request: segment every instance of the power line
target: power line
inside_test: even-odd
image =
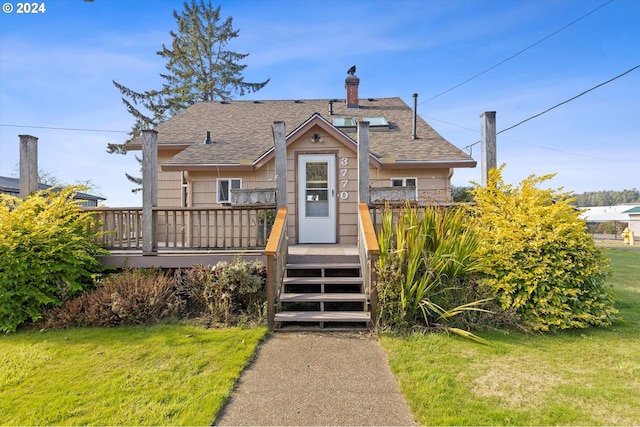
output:
[[[626,163],[628,160],[614,159],[606,158],[597,156],[593,156],[585,154],[577,153],[560,149],[529,143],[515,140],[508,138],[508,140],[521,144],[535,147],[547,150],[552,151],[583,157],[611,162],[615,162]]]
[[[438,119],[433,117],[427,116],[421,116],[424,118],[429,119],[430,123],[434,121],[449,125],[450,126],[466,130],[477,133],[479,133],[478,129],[474,129],[463,126],[449,122]]]
[[[426,103],[456,89],[461,86],[481,76],[503,64],[525,52],[557,34],[597,11],[612,2],[614,0],[610,0],[595,9],[568,24],[536,42],[494,65],[456,85],[420,103],[419,105]]]
[[[539,113],[509,127],[496,133],[499,134],[505,132],[514,128],[526,122],[542,115],[558,107],[574,100],[592,91],[613,81],[639,68],[640,68],[640,65],[638,65],[609,80],[599,84],[571,98],[553,106]]]
[[[639,68],[640,68],[640,64],[610,79],[582,92],[543,111],[527,118],[507,128],[500,130],[495,134],[498,135],[519,126],[556,108],[572,101],[596,89],[614,81]],[[128,133],[128,131],[75,128],[52,127],[46,126],[29,126],[10,124],[0,124],[0,126],[9,127],[16,127],[40,129],[46,129],[72,131],[100,132],[119,133]],[[432,118],[430,119],[451,125],[460,128],[477,132],[477,130],[461,126],[448,122]],[[526,144],[537,147],[556,151],[565,152],[571,154],[581,155],[582,154],[572,153],[560,150],[533,144]],[[470,149],[482,141],[476,141],[475,143],[466,146],[461,149]],[[591,156],[583,155],[586,157],[593,157]],[[610,159],[602,159],[606,160]]]
[[[596,89],[614,81],[626,75],[639,68],[640,68],[640,64],[608,80],[590,88],[584,91],[579,94],[557,104],[541,112],[527,118],[513,125],[499,131],[495,134],[498,135],[519,126],[552,110],[558,107],[568,103]],[[481,141],[477,141],[474,143],[463,147],[463,149],[468,149],[482,142]],[[533,145],[542,148],[546,147],[541,146]]]
[[[113,130],[94,129],[76,128],[55,127],[47,126],[33,126],[27,125],[5,124],[0,124],[0,126],[5,127],[15,127],[22,128],[41,129],[56,130],[75,131],[95,132],[118,133],[126,133],[129,131]]]

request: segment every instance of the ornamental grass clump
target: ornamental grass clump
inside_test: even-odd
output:
[[[525,328],[535,331],[557,330],[611,325],[616,316],[611,289],[605,282],[608,275],[608,261],[602,256],[579,213],[570,203],[569,193],[548,189],[541,189],[536,186],[554,177],[550,174],[541,177],[529,176],[516,187],[504,183],[501,175],[504,166],[490,172],[487,186],[474,189],[476,206],[472,208],[475,218],[474,227],[479,239],[479,245],[474,257],[484,275],[483,284],[497,299],[504,310],[514,310]]]
[[[474,285],[473,277],[480,265],[478,259],[472,256],[478,247],[478,241],[473,231],[468,225],[468,219],[463,210],[432,207],[421,208],[408,204],[396,213],[388,207],[383,211],[381,227],[379,234],[380,255],[378,267],[379,326],[404,329],[417,326],[444,328],[463,335],[473,336],[466,331],[455,326],[454,318],[468,311],[487,311],[481,307],[488,299],[465,299],[471,294],[460,290]]]

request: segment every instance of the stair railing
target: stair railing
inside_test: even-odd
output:
[[[275,325],[275,315],[280,293],[282,286],[287,260],[288,248],[288,238],[287,234],[288,222],[287,216],[288,211],[286,207],[282,207],[278,209],[276,216],[265,250],[265,254],[267,258],[267,322],[269,330],[273,330]]]
[[[377,321],[377,308],[378,298],[376,286],[376,272],[375,268],[379,255],[380,251],[376,235],[368,205],[365,203],[359,203],[358,208],[358,249],[364,284],[364,288],[370,302],[370,315],[372,323],[375,325]]]

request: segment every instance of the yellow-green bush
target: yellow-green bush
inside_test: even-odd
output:
[[[473,191],[477,205],[473,208],[476,220],[476,233],[479,238],[479,246],[474,256],[481,262],[481,269],[485,276],[483,282],[496,296],[505,310],[514,310],[527,328],[540,331],[610,325],[615,318],[615,310],[609,286],[605,282],[608,275],[608,262],[597,248],[591,235],[587,233],[585,222],[579,218],[579,212],[570,203],[569,194],[557,190],[537,188],[539,184],[550,179],[553,175],[539,177],[531,176],[524,180],[516,187],[503,183],[502,168],[491,171],[486,187],[478,187]]]
[[[47,307],[58,305],[66,298],[92,285],[92,275],[101,269],[96,256],[107,252],[92,242],[95,234],[89,231],[90,217],[73,199],[73,195],[82,188],[71,186],[59,191],[44,191],[33,194],[25,200],[6,195],[0,195],[0,330],[7,332],[14,331],[22,322],[36,320],[42,317],[43,310]]]

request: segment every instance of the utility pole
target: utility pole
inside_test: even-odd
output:
[[[29,195],[38,191],[38,161],[37,146],[38,138],[30,135],[19,135],[20,145],[20,172],[19,191],[20,197],[25,201]]]
[[[486,187],[488,180],[489,170],[497,168],[496,140],[496,112],[493,111],[481,113],[481,185]]]

